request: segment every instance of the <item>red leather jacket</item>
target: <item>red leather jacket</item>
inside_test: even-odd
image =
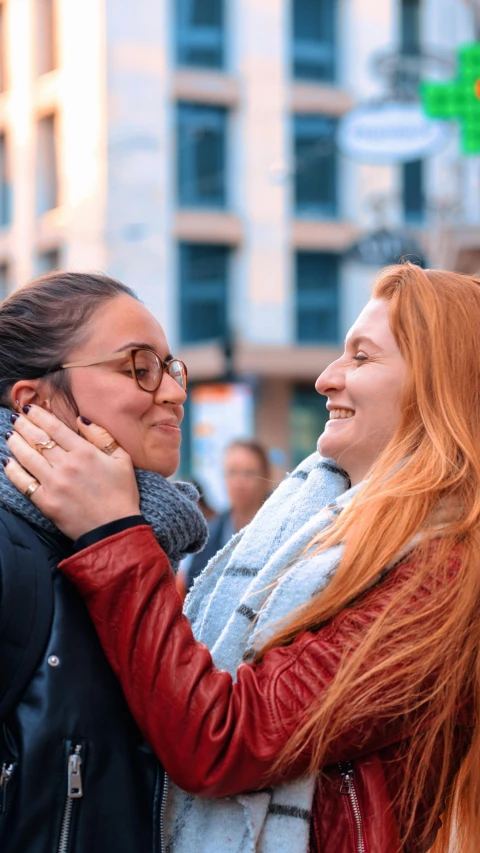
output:
[[[344,610],[316,633],[303,633],[289,646],[270,650],[259,665],[241,664],[235,683],[227,672],[215,669],[208,648],[194,640],[188,620],[183,616],[173,574],[166,557],[146,524],[113,535],[65,560],[60,567],[83,594],[105,652],[122,685],[128,704],[142,731],[173,780],[184,790],[200,796],[219,797],[264,787],[280,779],[271,776],[272,765],[292,733],[299,715],[327,691],[337,669],[343,648],[362,634],[415,567],[414,555],[393,570],[381,584],[362,597],[357,604]],[[399,731],[405,732],[405,719],[371,719],[360,734],[358,730],[347,731],[330,744],[324,777],[317,789],[312,815],[297,816],[311,821],[311,852],[324,853],[395,853],[402,850],[400,830],[393,802],[401,780],[405,742],[399,742]],[[423,801],[415,817],[415,832],[407,853],[422,853],[429,848],[416,842],[433,799],[438,772],[432,765]],[[451,779],[457,770],[470,742],[471,713],[464,710],[456,722],[457,742],[451,759]],[[307,751],[281,779],[299,777],[308,767],[309,755]],[[452,553],[452,572],[459,557]]]

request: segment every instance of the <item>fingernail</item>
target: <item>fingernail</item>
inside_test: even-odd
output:
[[[29,405],[25,405],[22,410],[24,414],[28,414],[31,408],[31,406]]]
[[[14,431],[9,430],[7,432],[6,430],[5,437],[8,442],[8,440],[14,433],[12,432]]]
[[[91,421],[86,418],[82,416],[80,416],[80,419],[83,424],[88,426],[91,425]]]
[[[5,467],[8,465],[9,461],[10,460],[6,457],[1,457],[1,461],[4,468]]]
[[[10,418],[13,425],[16,422],[19,416],[18,414],[12,413]]]

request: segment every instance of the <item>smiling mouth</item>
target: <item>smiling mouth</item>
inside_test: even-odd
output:
[[[353,417],[355,413],[351,410],[347,409],[337,408],[331,410],[329,414],[330,415],[329,420],[349,419]]]

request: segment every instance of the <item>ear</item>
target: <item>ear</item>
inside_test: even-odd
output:
[[[38,379],[31,380],[20,380],[15,383],[10,392],[12,407],[17,410],[21,410],[25,405],[34,404],[51,412],[50,397],[48,393],[48,387]]]

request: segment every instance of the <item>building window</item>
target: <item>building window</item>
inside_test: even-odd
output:
[[[418,54],[420,50],[421,38],[420,0],[401,0],[401,20],[400,24],[401,36],[401,51],[405,54]]]
[[[227,111],[219,107],[208,107],[192,104],[179,104],[178,109],[178,196],[180,207],[221,208],[226,206],[227,132]]]
[[[424,162],[420,160],[410,162],[406,163],[401,166],[402,174],[402,194],[404,217],[405,221],[413,224],[421,222],[424,218],[425,208],[424,185]]]
[[[296,115],[294,120],[295,184],[295,209],[297,215],[309,217],[335,216],[337,212],[337,156],[335,146],[336,120],[328,117],[307,115]]]
[[[176,15],[176,32],[177,60],[179,65],[207,68],[224,68],[224,32],[225,4],[224,0],[174,0]]]
[[[229,266],[229,248],[221,245],[185,244],[180,244],[179,270],[180,292],[180,336],[183,343],[195,343],[216,339],[225,340],[228,328],[227,312]]]
[[[59,248],[51,248],[51,249],[44,251],[38,253],[36,257],[35,268],[36,275],[40,275],[59,269],[61,266],[61,253]]]
[[[328,413],[325,406],[325,398],[318,394],[312,384],[308,385],[294,385],[290,413],[290,440],[291,464],[293,469],[316,449],[317,441],[324,429],[328,418]]]
[[[339,263],[338,256],[330,253],[312,252],[298,252],[296,256],[296,298],[297,340],[301,343],[318,344],[337,344],[339,339]]]
[[[6,298],[9,292],[10,288],[10,265],[5,262],[0,262],[0,301]]]
[[[296,79],[315,81],[333,81],[335,77],[335,26],[336,4],[335,0],[292,0],[293,60],[293,75]]]
[[[57,158],[56,154],[55,115],[48,115],[39,120],[37,124],[37,152],[36,175],[36,209],[39,216],[51,209],[57,207],[58,203]]]
[[[8,164],[8,152],[6,136],[4,133],[0,133],[0,227],[5,227],[11,224],[11,188],[9,179]]]
[[[55,0],[36,0],[36,57],[37,73],[39,76],[53,70],[56,66],[55,22]]]

